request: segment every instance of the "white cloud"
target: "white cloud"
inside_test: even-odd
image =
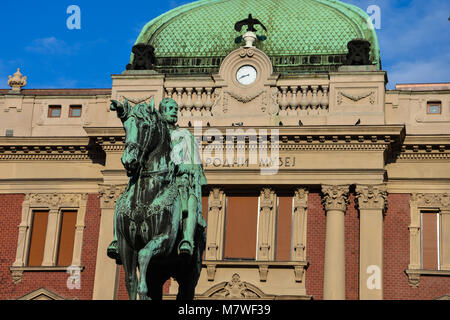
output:
[[[34,40],[31,45],[25,48],[27,51],[41,54],[62,55],[70,55],[74,54],[78,51],[79,47],[77,44],[73,45],[69,45],[64,41],[58,39],[54,37],[50,37],[46,38],[42,38]]]

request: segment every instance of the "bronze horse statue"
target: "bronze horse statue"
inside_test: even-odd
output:
[[[117,201],[114,216],[115,239],[117,242],[118,264],[123,264],[127,291],[130,299],[135,301],[138,293],[141,300],[162,300],[162,286],[171,276],[179,283],[178,300],[193,300],[195,290],[201,270],[202,256],[205,248],[206,238],[204,228],[196,227],[193,254],[188,256],[179,253],[178,247],[182,237],[182,201],[176,181],[177,167],[170,158],[171,146],[171,137],[168,125],[159,110],[155,109],[154,99],[150,104],[141,103],[131,107],[126,99],[123,105],[113,100],[110,109],[116,111],[123,124],[126,133],[125,148],[122,158],[122,162],[130,179],[127,188]],[[137,275],[139,269],[139,280]]]

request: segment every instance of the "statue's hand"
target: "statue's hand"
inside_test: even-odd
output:
[[[115,100],[111,100],[110,110],[112,111],[116,111],[120,109],[123,109],[123,105],[119,102]]]

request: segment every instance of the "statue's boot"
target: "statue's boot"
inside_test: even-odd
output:
[[[178,251],[179,251],[179,255],[187,255],[192,256],[193,252],[193,246],[192,242],[191,242],[187,240],[182,240],[180,243]]]
[[[178,249],[179,254],[182,255],[186,255],[191,256],[193,255],[194,245],[194,236],[196,225],[196,217],[195,213],[191,212],[188,216],[183,222],[183,238],[180,242]]]
[[[118,249],[118,242],[117,240],[113,240],[111,244],[109,246],[107,250],[107,256],[112,259],[114,259],[116,260],[116,264],[121,265],[122,265],[122,261],[121,261]]]

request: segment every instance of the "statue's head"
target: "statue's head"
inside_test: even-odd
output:
[[[178,105],[174,99],[170,98],[164,98],[160,103],[159,108],[160,112],[163,117],[169,124],[173,124],[174,125],[177,123],[178,119]]]

